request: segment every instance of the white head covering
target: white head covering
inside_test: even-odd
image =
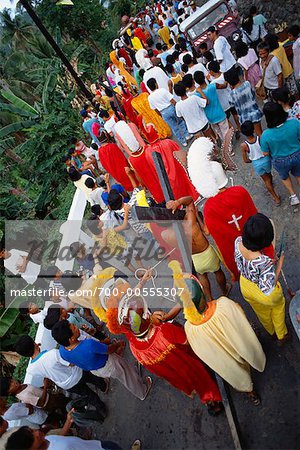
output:
[[[119,46],[119,39],[115,39],[112,43],[112,46],[114,50],[118,48]]]
[[[135,57],[138,64],[142,69],[146,70],[152,67],[153,65],[149,59],[147,50],[143,49],[141,49],[136,52]]]
[[[132,152],[136,152],[141,148],[140,144],[135,137],[133,132],[129,126],[125,121],[118,121],[115,126],[114,129],[115,132]]]
[[[212,197],[218,194],[219,189],[225,187],[228,182],[227,178],[221,164],[215,161],[211,161],[209,158],[214,146],[213,142],[209,138],[201,137],[194,141],[189,150],[187,159],[188,165],[188,172],[192,182],[199,193],[206,198]]]

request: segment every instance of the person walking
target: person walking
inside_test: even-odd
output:
[[[187,146],[187,140],[191,137],[188,132],[185,122],[177,117],[175,109],[176,102],[172,94],[167,90],[163,88],[159,88],[156,79],[152,78],[147,81],[147,85],[151,92],[148,99],[151,109],[155,110],[163,119],[170,127],[175,136],[181,144],[185,147]]]
[[[263,248],[271,244],[274,238],[274,230],[271,221],[264,214],[258,213],[249,217],[244,226],[242,235],[235,240],[234,256],[240,275],[240,289],[245,300],[249,303],[256,314],[259,320],[268,333],[278,339],[279,344],[283,344],[289,337],[285,321],[285,300],[281,286],[278,280],[283,265],[284,257],[284,252],[282,252],[276,266],[271,258],[270,258],[263,253]]]
[[[284,111],[281,105],[277,103],[267,102],[263,108],[268,128],[263,133],[260,141],[262,150],[265,155],[270,155],[272,160],[273,166],[278,173],[284,185],[290,194],[290,206],[298,205],[300,201],[295,192],[290,174],[296,178],[298,185],[300,185],[300,122],[295,119],[288,120],[288,113]]]
[[[213,42],[213,48],[215,55],[216,59],[219,63],[221,72],[225,73],[235,66],[236,61],[231,51],[230,44],[224,36],[219,36],[219,32],[215,26],[208,27],[207,34],[208,38]]]

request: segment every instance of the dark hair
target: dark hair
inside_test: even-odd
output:
[[[81,178],[81,174],[75,167],[71,167],[68,172],[69,177],[71,181],[75,182],[80,180]]]
[[[174,70],[174,68],[172,64],[168,63],[167,63],[165,67],[165,69],[167,73],[172,74],[172,73]]]
[[[180,50],[182,51],[186,51],[187,49],[186,42],[184,41],[180,41],[178,40],[180,46]]]
[[[75,137],[73,137],[72,136],[71,141],[72,144],[76,144],[77,143],[79,139]]]
[[[98,217],[94,214],[91,216],[90,216],[87,222],[87,226],[89,230],[92,234],[97,236],[98,235],[100,231],[98,227],[99,221]]]
[[[85,186],[91,189],[94,187],[95,187],[95,180],[92,178],[90,177],[86,179],[85,182]]]
[[[107,110],[101,109],[100,110],[98,114],[99,117],[103,118],[106,117],[104,118],[109,118],[109,114]]]
[[[70,156],[68,155],[63,155],[61,159],[62,162],[65,163],[70,160],[71,160]]]
[[[60,271],[60,270],[57,266],[53,265],[51,266],[49,266],[45,269],[43,274],[44,278],[49,279],[50,277],[50,279],[54,278],[58,271],[59,273]]]
[[[70,156],[74,154],[75,152],[76,154],[76,152],[75,148],[70,148],[68,151],[68,155]]]
[[[76,241],[71,244],[70,245],[70,252],[72,257],[75,258],[76,258],[79,251],[82,247],[83,245],[80,241]]]
[[[208,47],[206,42],[204,42],[200,44],[199,47],[201,49],[206,49],[207,51]]]
[[[151,49],[149,49],[148,52],[148,57],[151,58],[154,56],[153,50]]]
[[[279,42],[277,35],[273,34],[267,34],[264,39],[265,39],[265,41],[269,46],[270,52],[271,52],[279,47]]]
[[[266,50],[266,51],[270,52],[270,48],[268,43],[266,42],[260,42],[257,47],[257,51],[259,52],[259,50]]]
[[[27,301],[23,301],[19,306],[19,310],[20,314],[25,315],[29,314],[29,304],[32,302],[30,302],[26,300]]]
[[[274,231],[272,223],[268,217],[261,213],[257,213],[256,215],[250,216],[244,225],[242,236],[242,240],[243,244],[248,250],[255,251],[259,251],[271,244],[274,238]]]
[[[298,37],[300,33],[300,26],[296,24],[288,28],[288,33],[292,35],[294,37]]]
[[[70,338],[72,337],[72,332],[70,327],[70,323],[66,320],[61,320],[54,325],[51,331],[52,337],[61,345],[66,347],[69,346],[70,342]]]
[[[288,114],[289,113],[285,112],[281,105],[277,103],[272,102],[268,102],[263,106],[263,111],[265,115],[267,126],[269,128],[274,128],[282,124],[287,120]]]
[[[76,291],[77,290],[81,287],[82,282],[82,278],[78,275],[77,274],[72,272],[73,271],[65,271],[62,276],[60,280],[61,284],[68,293],[70,290]]]
[[[253,122],[252,122],[248,120],[248,121],[243,122],[241,125],[241,130],[242,134],[246,136],[247,137],[253,136],[254,134],[254,126]]]
[[[292,95],[291,95],[289,90],[287,86],[283,86],[285,87],[274,89],[272,92],[272,97],[275,102],[279,102],[280,101],[284,103],[288,103],[291,108],[294,105],[295,101],[295,97]]]
[[[35,345],[34,341],[31,337],[27,335],[22,335],[18,340],[15,345],[15,351],[20,355],[26,357],[32,357],[34,353]]]
[[[157,43],[156,45],[156,49],[159,51],[162,50],[162,44],[161,43]]]
[[[179,56],[179,45],[177,44],[175,45],[178,45],[178,50],[176,50],[172,53],[173,54],[169,56],[172,56],[175,62],[176,58],[177,60]],[[176,49],[176,46],[175,47]]]
[[[88,116],[88,115],[87,111],[83,110],[81,110],[80,114],[83,118],[87,118]]]
[[[186,95],[186,89],[185,85],[181,82],[177,83],[174,87],[174,91],[177,96],[181,97],[185,95]]]
[[[151,78],[147,81],[147,85],[148,87],[151,91],[155,91],[157,88],[157,82],[155,78]]]
[[[189,54],[187,54],[183,56],[183,63],[187,65],[191,64],[193,61],[193,59],[191,55]]]
[[[194,74],[194,79],[197,84],[201,85],[205,83],[205,76],[203,72],[201,71],[196,71]]]
[[[215,26],[210,26],[207,30],[207,32],[215,33],[214,32],[218,34],[218,31]]]
[[[165,51],[169,50],[168,49],[168,48],[167,44],[163,44],[162,46],[162,50]]]
[[[236,57],[239,58],[243,57],[247,55],[249,50],[248,45],[244,42],[239,42],[235,48]]]
[[[46,329],[51,330],[52,330],[53,326],[60,320],[61,309],[58,305],[54,304],[53,304],[49,306],[46,317],[45,318],[43,323]]]
[[[5,448],[7,450],[30,450],[34,443],[34,438],[33,431],[27,426],[23,426],[18,429],[18,430],[11,434],[7,440]]]
[[[169,44],[172,45],[174,45],[174,41],[171,37],[169,40]]]
[[[193,75],[189,73],[183,76],[185,77],[182,78],[182,82],[187,89],[188,87],[188,89],[192,87],[194,83]]]
[[[233,68],[228,71],[224,73],[224,77],[225,81],[229,83],[232,87],[236,86],[239,82],[240,81],[239,77],[239,73],[237,69],[235,68]]]
[[[145,69],[140,69],[139,72],[138,71],[140,77],[143,78],[143,77],[145,73]]]
[[[167,55],[166,60],[167,64],[174,64],[175,62],[173,55],[174,54],[169,55],[171,54]]]
[[[115,189],[113,189],[109,192],[108,197],[108,203],[111,209],[113,210],[117,210],[121,209],[123,202],[123,198],[121,194]]]
[[[189,69],[188,65],[184,64],[182,64],[181,68],[182,72],[187,73]]]
[[[107,185],[105,181],[106,180],[103,180],[98,183],[99,187],[103,187],[101,188],[107,189]]]
[[[98,150],[99,147],[97,143],[93,142],[90,146],[93,150]]]
[[[203,54],[203,58],[204,56],[205,58],[208,62],[210,62],[214,60],[214,57],[212,53],[210,52],[212,51],[207,50],[209,51],[205,51]]]
[[[251,15],[256,14],[257,12],[257,7],[254,5],[253,4],[250,8],[249,13]]]
[[[220,70],[220,66],[219,62],[214,60],[214,61],[209,62],[207,68],[213,72],[218,73]]]
[[[0,376],[0,396],[3,397],[7,397],[9,394],[9,389],[11,381],[11,378],[2,376]]]
[[[242,28],[249,36],[252,32],[253,26],[253,17],[250,15],[243,20],[242,24]]]
[[[91,211],[94,215],[98,216],[102,215],[103,211],[100,205],[98,204],[94,204],[96,205],[91,206]]]

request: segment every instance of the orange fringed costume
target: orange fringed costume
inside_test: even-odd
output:
[[[172,134],[170,127],[166,124],[156,111],[152,110],[149,104],[148,99],[149,93],[141,93],[136,97],[132,99],[131,103],[133,107],[138,113],[142,115],[146,123],[152,123],[154,126],[158,134],[160,139],[163,139],[171,136]]]

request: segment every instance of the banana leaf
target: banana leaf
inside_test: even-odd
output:
[[[34,114],[34,115],[23,109],[19,108],[16,107],[11,104],[4,103],[0,103],[0,110],[3,111],[8,111],[14,114],[26,117],[31,116],[29,117],[37,118],[38,116],[38,114]]]
[[[34,120],[26,120],[24,121],[16,122],[12,124],[6,126],[1,129],[0,130],[0,138],[2,138],[9,135],[10,134],[15,133],[26,128],[28,128],[36,123],[36,121]]]
[[[5,308],[0,317],[0,338],[2,339],[8,331],[13,325],[17,319],[19,315],[19,310],[18,308],[21,302],[25,300],[25,297],[15,297],[13,301],[10,304],[8,308]]]
[[[1,90],[0,92],[3,97],[7,100],[11,102],[14,106],[28,112],[29,115],[38,115],[38,113],[33,107],[23,100],[16,96],[10,91]]]

